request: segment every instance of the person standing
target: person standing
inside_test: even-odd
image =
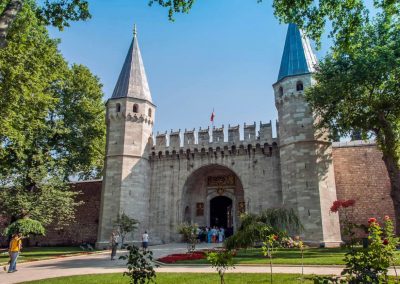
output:
[[[147,232],[146,230],[145,232],[142,236],[142,247],[144,252],[146,252],[148,247],[149,237],[148,233]]]
[[[218,235],[219,239],[219,243],[222,243],[224,240],[224,229],[222,226],[219,230],[219,234]]]
[[[19,232],[18,234],[14,234],[10,242],[9,246],[10,264],[9,268],[8,273],[12,273],[17,271],[16,268],[17,259],[22,248],[22,236]]]
[[[111,247],[111,260],[115,260],[116,252],[117,254],[118,242],[118,234],[114,231],[113,230],[110,241]]]

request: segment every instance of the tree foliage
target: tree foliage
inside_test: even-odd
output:
[[[115,223],[121,236],[121,245],[124,246],[124,241],[127,235],[128,234],[134,231],[137,227],[137,225],[139,222],[135,219],[128,216],[123,212],[120,216],[118,213],[117,219]]]
[[[40,24],[47,25],[51,25],[61,30],[65,27],[69,26],[71,21],[86,20],[90,18],[88,2],[85,0],[46,0],[42,1],[26,0],[0,0],[0,48],[6,47],[6,38],[9,31],[21,10],[25,6],[30,6],[33,10]]]
[[[234,269],[233,259],[233,255],[232,251],[228,250],[217,250],[207,253],[207,259],[211,264],[213,268],[215,268],[218,273],[220,277],[220,284],[224,284],[225,282],[224,277],[225,273],[228,269],[232,268]]]
[[[394,9],[380,11],[373,20],[365,21],[363,27],[353,34],[351,47],[343,48],[339,45],[335,45],[330,53],[320,63],[315,76],[317,83],[306,92],[306,98],[315,114],[319,118],[317,127],[331,129],[334,135],[343,136],[349,135],[355,131],[361,134],[363,139],[374,138],[383,154],[383,159],[388,172],[391,185],[391,194],[395,207],[396,214],[397,232],[400,234],[400,98],[400,22],[398,10]]]
[[[9,43],[6,48],[0,50],[0,123],[2,127],[0,133],[0,214],[10,217],[12,221],[29,217],[45,226],[55,221],[59,225],[66,223],[74,217],[75,199],[76,193],[71,192],[67,183],[70,176],[85,177],[94,177],[99,175],[102,167],[105,141],[104,108],[102,100],[103,95],[99,81],[86,67],[79,65],[69,66],[57,49],[58,41],[50,39],[45,27],[41,25],[30,5],[24,5],[8,35]]]
[[[20,233],[23,235],[21,236],[27,237],[31,234],[38,235],[44,235],[45,231],[45,229],[39,221],[33,220],[29,218],[23,218],[25,219],[20,219],[16,221],[11,224],[5,229],[4,234],[6,236],[12,236],[13,234]]]
[[[183,235],[184,241],[187,242],[187,248],[189,253],[195,251],[195,249],[197,242],[197,232],[198,228],[197,224],[182,223],[178,228],[178,233]]]
[[[156,273],[154,269],[153,259],[153,255],[151,251],[147,251],[141,252],[138,247],[133,245],[128,247],[129,254],[124,256],[120,256],[120,259],[127,260],[127,264],[128,272],[124,272],[123,275],[130,277],[130,284],[136,284],[155,283]]]

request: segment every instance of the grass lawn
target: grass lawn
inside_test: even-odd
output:
[[[344,265],[343,258],[346,250],[341,248],[308,248],[304,250],[304,265]],[[269,259],[263,257],[261,248],[256,249],[240,250],[234,260],[234,264],[242,264],[267,265]],[[273,253],[273,264],[284,264],[301,265],[301,253],[299,249],[279,249]],[[202,259],[198,260],[177,261],[176,264],[208,264],[207,259]],[[396,264],[400,266],[400,251],[397,251],[398,260]]]
[[[97,284],[95,283],[125,284],[129,283],[129,279],[127,276],[123,277],[121,273],[116,274],[87,275],[55,278],[29,282],[25,282],[23,283],[58,284],[62,283],[79,284]],[[155,281],[159,284],[175,284],[179,283],[202,284],[206,284],[213,283],[218,284],[220,283],[218,274],[204,273],[158,273]],[[242,274],[237,273],[233,274],[226,274],[225,279],[227,284],[264,283],[269,283],[269,274]],[[288,274],[275,274],[273,277],[273,283],[301,283],[298,279],[300,275]],[[306,280],[302,283],[314,283],[310,280]]]
[[[118,284],[125,284],[129,283],[129,278],[126,276],[122,276],[122,273],[115,273],[111,274],[105,274],[87,275],[63,277],[27,282],[23,282],[26,284],[93,284],[101,283]],[[218,273],[158,273],[155,281],[159,284],[175,284],[179,283],[202,284],[220,284]],[[260,274],[230,273],[225,275],[225,280],[227,284],[243,284],[270,283],[270,274]],[[288,283],[300,283],[309,284],[313,283],[311,275],[304,275],[304,281],[300,281],[300,275],[292,274],[273,274],[273,283],[285,284]],[[390,284],[395,282],[392,277],[389,281]]]
[[[28,247],[24,248],[18,258],[18,263],[30,261],[49,259],[52,258],[75,255],[83,253],[87,253],[87,252],[78,247]],[[6,251],[0,251],[0,265],[7,263],[9,259],[8,252]]]

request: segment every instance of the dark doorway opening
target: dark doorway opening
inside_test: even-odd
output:
[[[213,227],[213,226],[222,227],[225,229],[233,227],[232,226],[232,201],[230,198],[223,196],[219,196],[210,200],[210,226]]]

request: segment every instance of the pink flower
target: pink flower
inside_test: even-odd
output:
[[[386,221],[390,220],[390,217],[387,215],[385,215],[384,220]]]

